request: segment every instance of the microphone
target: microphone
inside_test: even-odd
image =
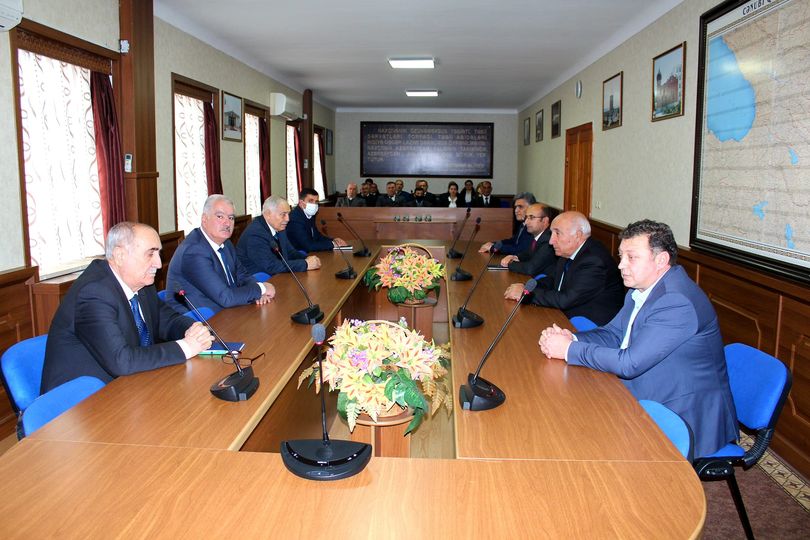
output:
[[[280,452],[284,463],[290,472],[300,477],[311,480],[328,481],[350,477],[362,471],[369,462],[372,452],[372,446],[365,443],[341,440],[330,440],[328,435],[325,398],[326,389],[323,382],[323,368],[321,348],[326,336],[325,327],[321,324],[315,324],[312,329],[312,337],[317,349],[317,353],[321,400],[322,440],[317,439],[282,441]]]
[[[336,250],[339,252],[346,263],[348,267],[335,273],[335,277],[342,279],[354,279],[357,275],[348,259],[341,249]],[[321,224],[325,229],[326,225],[326,220],[321,219]]]
[[[453,259],[459,258],[463,255],[454,249],[457,242],[463,230],[465,225],[471,214],[471,209],[472,208],[468,207],[463,221],[456,234],[450,249],[447,254],[447,257]]]
[[[295,322],[301,324],[315,324],[324,318],[324,313],[320,310],[319,305],[313,303],[305,289],[298,278],[289,265],[280,248],[278,241],[277,239],[275,244],[272,248],[273,252],[278,255],[294,279],[305,298],[309,306],[291,315],[291,319]]]
[[[462,409],[474,411],[486,410],[498,407],[505,401],[505,393],[491,382],[479,377],[481,369],[494,348],[501,338],[522,303],[522,300],[536,288],[537,282],[533,279],[529,279],[524,286],[522,295],[509,315],[501,329],[483,356],[474,374],[470,373],[468,377],[468,385],[461,385],[459,396]]]
[[[477,217],[476,220],[474,230],[472,234],[468,240],[460,260],[454,272],[450,277],[451,280],[456,281],[464,281],[472,279],[472,274],[460,268],[468,251],[472,241],[480,229],[481,217]]]
[[[452,321],[455,328],[470,328],[480,326],[485,320],[479,315],[466,309],[466,307],[478,285],[482,277],[486,272],[490,263],[497,252],[497,248],[493,245],[489,250],[490,254],[489,258],[481,270],[468,295],[465,301],[458,311],[456,315],[453,316]]]
[[[337,212],[337,216],[338,220],[346,227],[353,236],[355,238],[361,242],[362,249],[354,252],[352,255],[360,257],[360,256],[367,257],[371,255],[371,253],[365,244],[363,240],[351,226],[348,221],[344,219],[341,212]]]
[[[220,399],[228,401],[244,401],[250,398],[255,392],[259,385],[259,379],[254,376],[252,365],[244,369],[239,363],[239,351],[229,349],[228,345],[218,334],[187,296],[183,289],[176,293],[192,310],[200,322],[204,324],[224,350],[230,351],[225,355],[232,358],[237,371],[213,384],[210,389],[212,395]]]

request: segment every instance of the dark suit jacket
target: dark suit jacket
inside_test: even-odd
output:
[[[600,326],[611,320],[622,306],[625,290],[617,266],[604,246],[594,238],[588,238],[566,271],[565,266],[570,259],[559,257],[553,275],[540,281],[540,287],[533,293],[531,301],[535,304],[562,310],[569,319],[575,316],[584,316]],[[556,291],[564,272],[561,291]]]
[[[296,206],[290,214],[290,219],[286,229],[286,234],[294,248],[307,253],[322,251],[330,251],[334,249],[332,239],[322,234],[316,227],[317,217],[307,218],[300,206]]]
[[[438,196],[435,206],[438,207],[449,207],[450,201],[449,193],[445,193]],[[456,208],[463,208],[467,206],[464,201],[461,193],[458,193],[456,200]]]
[[[426,198],[422,198],[421,204],[415,197],[409,202],[404,206],[413,207],[423,207],[427,208],[435,206],[431,201]]]
[[[492,208],[500,208],[501,206],[499,198],[493,195],[490,195],[489,200],[489,204],[485,204],[483,196],[479,196],[474,200],[472,205],[473,207]]]
[[[148,347],[141,347],[130,304],[106,260],[94,260],[70,288],[60,305],[51,324],[47,340],[45,360],[42,374],[41,391],[45,392],[80,376],[94,376],[107,383],[119,376],[185,362],[184,352],[175,341],[183,338],[186,331],[194,321],[177,313],[158,299],[154,285],[146,287],[137,292],[144,320],[155,343]]]
[[[508,268],[510,271],[533,276],[544,274],[548,276],[553,276],[557,260],[553,247],[549,243],[551,232],[549,227],[539,237],[534,251],[531,248],[532,235],[526,232],[524,235],[531,239],[529,243],[529,248],[517,255],[519,260],[510,262]]]
[[[401,193],[396,195],[394,202],[388,195],[380,195],[377,201],[377,207],[404,207],[408,206],[409,198],[405,194]]]
[[[191,309],[171,294],[184,289],[186,295],[197,308],[208,307],[216,313],[224,308],[234,307],[251,303],[260,298],[263,293],[253,277],[238,260],[236,250],[230,240],[225,241],[225,258],[235,282],[233,287],[229,286],[224,270],[217,254],[208,242],[199,228],[192,231],[176,250],[169,265],[167,280],[167,289],[170,293],[166,302],[179,313],[186,313]]]
[[[366,207],[367,205],[366,200],[359,196],[357,196],[350,201],[347,197],[342,197],[338,198],[336,203],[336,207]]]
[[[687,275],[681,266],[673,266],[656,284],[634,320],[627,349],[620,349],[634,305],[630,291],[626,296],[624,307],[606,326],[576,335],[579,342],[572,343],[568,351],[568,364],[587,366],[618,375],[636,398],[658,401],[682,416],[693,430],[695,437],[695,456],[708,456],[726,444],[737,439],[738,430],[735,409],[729,386],[722,340],[716,314],[706,295]]]
[[[378,206],[377,202],[379,197],[379,194],[370,194],[367,196],[363,196],[362,194],[358,194],[358,198],[364,199],[366,206],[371,207]]]
[[[262,271],[271,275],[288,271],[280,257],[272,250],[277,244],[273,238],[271,230],[264,217],[260,215],[253,220],[241,235],[237,247],[238,259],[248,273],[254,274]],[[304,256],[291,245],[285,231],[279,231],[277,235],[277,241],[282,253],[290,266],[295,272],[303,272],[307,270],[307,264]]]
[[[465,207],[476,207],[477,194],[473,189],[471,201],[468,203],[466,199],[466,190],[460,190],[458,195],[461,202],[460,206]]]
[[[499,253],[506,255],[516,255],[530,249],[531,243],[533,239],[532,235],[525,230],[525,225],[521,223],[514,235],[510,238],[502,240],[496,243],[496,247]]]

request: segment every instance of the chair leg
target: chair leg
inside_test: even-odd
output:
[[[727,477],[727,482],[739,516],[742,525],[748,540],[754,540],[754,535],[751,526],[736,479],[736,477],[733,473]]]

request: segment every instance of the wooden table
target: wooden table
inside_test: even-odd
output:
[[[481,373],[505,390],[508,401],[498,409],[476,413],[455,411],[457,460],[373,458],[366,470],[353,478],[333,483],[307,482],[286,472],[278,454],[243,450],[277,448],[277,438],[319,418],[315,392],[294,390],[295,372],[310,361],[310,328],[292,323],[288,315],[305,306],[289,275],[273,277],[280,298],[266,306],[247,306],[221,312],[213,321],[225,339],[247,341],[246,355],[266,354],[254,365],[262,386],[248,402],[230,403],[214,400],[207,388],[231,369],[212,359],[197,358],[180,366],[119,378],[0,457],[0,470],[16,493],[0,502],[0,538],[57,536],[220,537],[234,533],[248,537],[419,538],[446,537],[559,537],[686,538],[699,536],[705,516],[705,497],[696,475],[615,377],[543,359],[535,343],[540,329],[551,321],[565,322],[560,313],[531,306],[523,307]],[[501,298],[505,284],[520,277],[506,272],[488,272],[468,307],[487,318],[482,328],[451,331],[455,389],[473,368],[513,304]],[[356,282],[337,280],[332,274],[346,264],[337,254],[324,253],[322,270],[299,275],[325,314],[327,327],[366,309]],[[446,282],[451,315],[464,298],[472,282]],[[472,252],[463,266],[475,274],[485,257]],[[359,275],[373,258],[352,258]],[[301,399],[309,405],[290,405]]]

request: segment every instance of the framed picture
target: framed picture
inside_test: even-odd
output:
[[[536,113],[535,122],[535,139],[537,143],[543,140],[543,128],[544,110],[542,109]]]
[[[324,141],[325,149],[325,155],[333,155],[333,132],[331,129],[325,128],[324,133],[325,143]]]
[[[669,50],[655,57],[652,64],[652,121],[657,121],[684,115],[684,76],[686,41]]]
[[[603,100],[602,109],[603,113],[602,120],[602,130],[606,130],[618,127],[622,125],[622,102],[623,80],[623,71],[603,81]]]
[[[239,97],[223,91],[222,108],[222,138],[225,140],[238,141],[242,141],[243,111],[243,100]]]
[[[523,145],[529,145],[531,140],[530,134],[531,130],[531,126],[530,117],[524,118],[523,129]]]
[[[552,139],[561,136],[561,100],[559,100],[553,104],[551,110],[551,135]]]

